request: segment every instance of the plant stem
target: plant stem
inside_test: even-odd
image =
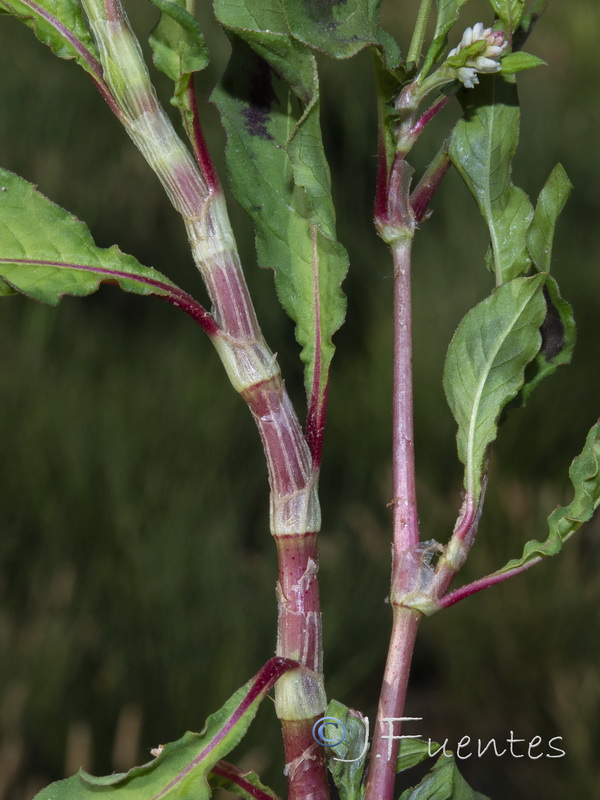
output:
[[[281,380],[278,376],[241,392],[257,423],[267,458],[271,491],[271,531],[275,538],[279,562],[277,655],[300,662],[304,669],[289,672],[278,681],[275,690],[276,711],[282,726],[289,800],[327,800],[328,784],[323,748],[316,743],[312,735],[313,724],[324,712],[326,705],[322,671],[322,632],[318,580],[317,532],[321,526],[317,490],[318,470],[314,468],[311,453]]]
[[[281,721],[285,747],[290,800],[328,800],[328,784],[323,751],[312,738],[312,725],[327,707],[322,674],[321,620],[317,576],[316,532],[320,529],[320,512],[317,492],[318,470],[284,385],[277,362],[262,335],[245,281],[220,184],[212,166],[195,111],[191,137],[197,158],[196,162],[177,135],[159,103],[139,47],[118,0],[82,0],[101,54],[104,75],[122,114],[126,130],[159,179],[184,222],[194,259],[207,287],[214,308],[213,315],[217,330],[210,336],[234,387],[248,404],[257,425],[267,460],[270,489],[270,527],[278,545],[280,579],[278,589],[279,614],[277,655],[300,662],[301,668],[286,673],[276,686],[276,710]]]
[[[447,594],[439,600],[439,609],[447,608],[465,598],[484,589],[489,588],[522,573],[536,564],[542,561],[542,557],[538,557],[518,567],[499,573],[493,573],[459,588]]]
[[[451,166],[448,150],[448,141],[446,140],[443,144],[438,153],[428,167],[417,185],[411,194],[411,204],[417,223],[423,221],[428,215],[429,204]]]
[[[322,664],[321,619],[317,576],[318,558],[315,533],[307,533],[303,536],[280,536],[276,538],[280,566],[278,587],[279,619],[277,653],[294,653],[294,658],[306,666],[306,672],[290,672],[288,680],[280,680],[276,686],[276,705],[284,736],[285,770],[289,784],[288,800],[326,799],[328,795],[328,782],[323,748],[317,744],[312,734],[313,723],[322,715],[324,696],[321,676]]]
[[[394,367],[393,384],[394,388],[393,405],[393,497],[394,563],[399,564],[402,552],[417,545],[419,540],[414,461],[412,362],[411,254],[412,236],[396,239],[391,245],[394,267]]]
[[[205,177],[207,184],[211,191],[216,191],[220,190],[220,182],[208,150],[200,122],[195,87],[194,74],[190,76],[187,92],[188,101],[192,114],[191,128],[184,115],[184,122],[186,126],[186,132],[193,148],[194,155],[198,165]]]
[[[418,547],[419,535],[415,478],[413,420],[412,356],[411,251],[415,227],[415,219],[410,202],[410,185],[412,172],[401,151],[396,154],[387,183],[388,191],[385,210],[376,216],[376,224],[381,235],[390,245],[394,268],[394,346],[393,369],[393,534],[391,597],[393,609],[393,625],[370,758],[365,800],[392,800],[395,780],[398,742],[392,734],[393,721],[402,717],[416,633],[422,614],[403,605],[407,593],[417,586],[421,576]]]
[[[416,63],[420,57],[422,50],[428,20],[432,5],[432,0],[421,0],[420,6],[407,58],[407,63]]]
[[[454,94],[447,94],[434,102],[421,116],[417,121],[412,128],[411,133],[415,138],[421,135],[422,132],[425,127],[448,103],[452,98]]]
[[[393,627],[378,709],[371,752],[365,800],[392,800],[394,789],[399,742],[398,736],[404,707],[416,634],[422,615],[418,612],[399,606],[393,606]]]

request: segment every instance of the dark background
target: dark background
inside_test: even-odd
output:
[[[150,748],[195,729],[274,652],[276,560],[268,531],[267,481],[258,436],[243,403],[230,388],[210,343],[188,318],[154,299],[130,297],[109,286],[86,300],[66,299],[54,310],[17,297],[2,300],[0,325],[0,800],[29,800],[45,783],[71,773],[81,764],[99,774],[147,760]],[[595,520],[568,544],[561,556],[424,622],[418,642],[407,713],[424,719],[409,731],[454,744],[463,736],[503,743],[512,731],[520,739],[563,737],[564,759],[473,757],[460,765],[470,782],[493,798],[593,798],[600,774],[598,635],[600,590],[599,523]],[[351,253],[348,323],[337,335],[322,480],[322,584],[328,694],[374,717],[389,628],[390,459],[391,265],[371,226],[375,163],[374,99],[367,54],[347,63],[323,62],[323,123],[338,205],[340,237]],[[510,413],[493,453],[488,504],[464,580],[477,578],[520,553],[525,540],[545,537],[545,518],[558,502],[569,501],[567,468],[598,415],[598,259],[600,70],[597,44],[598,10],[595,0],[552,3],[528,45],[550,65],[520,77],[524,124],[513,179],[535,197],[556,161],[561,161],[576,188],[558,227],[554,273],[577,315],[579,339],[573,362],[538,388],[525,410]],[[81,69],[57,59],[14,19],[0,19],[0,162],[89,224],[99,245],[117,244],[204,299],[180,222],[157,183]],[[440,378],[447,344],[462,315],[493,288],[483,263],[487,239],[473,203],[457,175],[450,174],[434,202],[435,213],[417,238],[415,257],[415,402],[418,487],[424,538],[446,541],[457,513],[462,475],[455,454],[455,427],[443,396]],[[271,274],[256,269],[250,224],[232,202],[232,216],[261,323],[281,361],[291,394],[302,414],[302,378],[291,326],[274,301]],[[269,700],[233,760],[258,770],[282,792],[282,752]],[[205,99],[227,59],[227,43],[204,7],[199,12],[215,60],[199,81]],[[417,3],[396,1],[385,5],[385,22],[406,50]],[[434,154],[457,112],[448,108],[413,154],[417,171]],[[144,40],[158,12],[139,1],[126,5],[139,35]],[[203,104],[203,121],[218,165],[224,143],[213,109]],[[488,4],[473,2],[463,14],[465,25],[490,18]]]

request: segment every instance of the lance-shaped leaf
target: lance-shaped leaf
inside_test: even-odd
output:
[[[202,70],[208,65],[210,58],[199,24],[193,15],[194,7],[194,0],[150,0],[162,13],[149,38],[155,65],[174,82],[174,95],[171,102],[181,113],[186,131],[194,146],[200,150],[200,158],[205,149],[197,120],[196,102],[192,77],[194,73]]]
[[[125,291],[143,295],[156,295],[183,309],[210,333],[218,331],[215,322],[199,303],[156,270],[143,266],[133,257],[123,253],[115,246],[105,249],[96,246],[86,225],[41,194],[35,186],[18,176],[0,167],[0,295],[15,291],[50,305],[56,305],[63,295],[86,296],[96,291],[102,281],[116,283]]]
[[[319,0],[283,0],[283,6],[292,35],[298,40],[335,58],[349,58],[364,48],[370,46],[376,47],[382,53],[385,63],[390,67],[398,66],[400,55],[397,44],[391,36],[382,29],[379,23],[379,12],[382,0],[342,0],[342,2],[319,2]]]
[[[459,458],[465,466],[465,493],[476,504],[480,494],[487,448],[496,437],[498,420],[502,410],[517,394],[523,385],[525,366],[535,358],[541,346],[540,328],[547,313],[543,293],[545,276],[540,275],[532,278],[519,278],[502,285],[490,296],[468,312],[459,325],[449,347],[444,368],[444,388],[449,405],[458,424],[457,446]]]
[[[454,756],[450,754],[443,754],[438,760],[432,769],[416,787],[408,789],[402,793],[399,800],[490,800],[486,796],[472,789],[459,772]]]
[[[84,20],[80,4],[77,0],[14,0],[0,0],[0,11],[4,11],[19,19],[32,29],[39,40],[50,47],[57,56],[66,59],[74,59],[88,72],[92,75],[97,82],[102,83],[102,71],[97,50]]]
[[[600,504],[600,420],[588,432],[583,450],[573,461],[569,470],[569,475],[574,491],[573,500],[566,506],[556,508],[548,518],[549,534],[545,541],[531,540],[525,546],[521,558],[512,560],[493,574],[498,575],[523,566],[533,561],[538,561],[542,558],[555,555],[562,549],[563,545],[585,522],[589,521]]]
[[[305,383],[309,404],[307,431],[314,458],[319,461],[329,368],[334,350],[331,338],[344,320],[345,301],[340,287],[348,267],[347,253],[336,238],[334,209],[331,194],[330,177],[320,132],[318,81],[314,56],[290,34],[281,0],[244,0],[238,3],[215,0],[217,19],[232,32],[232,56],[222,82],[213,94],[227,134],[227,156],[232,190],[254,222],[259,265],[274,269],[277,293],[285,310],[296,324],[296,337],[302,348],[301,357],[305,364]]]
[[[262,783],[254,771],[243,771],[234,765],[224,761],[219,761],[213,768],[209,776],[209,783],[212,788],[221,788],[248,800],[280,800],[278,795]]]
[[[241,741],[257,711],[259,705],[278,678],[287,671],[297,667],[297,663],[281,658],[273,658],[249,681],[230,698],[221,709],[209,717],[202,733],[186,733],[180,740],[165,745],[153,760],[128,772],[102,777],[94,777],[81,770],[76,776],[47,787],[36,796],[36,800],[86,800],[105,796],[120,800],[209,800],[211,792],[207,776],[217,763]]]
[[[520,115],[516,87],[501,77],[485,76],[477,87],[465,96],[464,117],[456,124],[450,143],[450,157],[469,188],[489,229],[491,244],[491,261],[497,284],[525,274],[531,263],[527,250],[527,234],[533,215],[533,209],[527,195],[511,181],[511,162],[517,147]]]
[[[509,54],[501,59],[500,66],[500,73],[504,75],[510,75],[540,66],[544,66],[547,62],[536,56],[522,51],[518,51]]]
[[[507,31],[512,33],[518,26],[522,18],[525,6],[525,0],[489,0],[491,6],[505,26]]]
[[[424,76],[428,73],[432,66],[442,54],[447,42],[448,34],[451,29],[458,19],[461,9],[469,0],[437,0],[437,8],[438,6],[436,25],[432,43],[429,48],[420,74]],[[456,37],[459,41],[460,36]]]
[[[527,234],[527,245],[529,253],[536,267],[542,272],[550,272],[553,242],[556,223],[572,189],[572,185],[564,169],[561,164],[556,164],[540,193],[532,221]]]

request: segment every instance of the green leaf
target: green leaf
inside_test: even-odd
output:
[[[536,67],[547,65],[544,60],[534,55],[520,51],[509,54],[502,58],[500,62],[501,69],[500,70],[501,74],[513,74]]]
[[[480,493],[487,447],[496,438],[498,419],[502,410],[518,393],[524,382],[525,366],[534,359],[541,346],[540,328],[547,312],[542,289],[546,276],[540,275],[532,278],[519,278],[502,285],[487,298],[469,311],[459,325],[449,347],[445,364],[443,382],[447,399],[458,426],[457,444],[459,458],[465,466],[465,489],[468,497],[472,497],[476,505]]]
[[[85,296],[95,292],[103,281],[117,283],[124,291],[144,295],[157,295],[181,307],[193,316],[195,312],[210,318],[199,304],[162,274],[151,268],[143,266],[134,258],[121,252],[116,246],[106,249],[96,247],[86,225],[39,193],[35,186],[15,174],[0,168],[0,277],[4,283],[0,287],[0,295],[9,293],[4,287],[51,305],[56,305],[64,294]]]
[[[4,11],[20,20],[33,30],[37,38],[43,43],[49,46],[56,55],[65,59],[73,59],[97,79],[101,79],[102,75],[98,52],[85,23],[80,4],[77,0],[0,0],[0,11]]]
[[[159,8],[161,15],[149,38],[153,53],[155,66],[177,84],[184,77],[194,72],[203,70],[209,64],[209,54],[199,24],[193,15],[193,4],[188,0],[173,1],[169,0],[150,0],[153,4]]]
[[[558,285],[551,276],[547,276],[544,288],[544,297],[546,304],[546,315],[540,329],[542,344],[540,350],[533,361],[527,367],[525,373],[525,381],[518,399],[523,406],[534,388],[545,378],[556,371],[558,366],[570,363],[576,340],[576,330],[572,307],[561,297]]]
[[[527,234],[533,215],[533,209],[527,195],[511,182],[511,162],[517,148],[520,113],[515,85],[502,78],[490,76],[482,79],[481,84],[465,94],[464,116],[456,125],[450,141],[450,157],[473,195],[490,232],[491,251],[497,284],[525,274],[532,265],[527,250]]]
[[[331,337],[341,325],[345,314],[345,300],[340,287],[348,267],[347,253],[336,238],[329,170],[324,151],[319,122],[319,88],[314,56],[291,35],[281,2],[252,0],[234,3],[229,0],[215,0],[217,19],[232,33],[232,56],[222,81],[213,94],[227,135],[226,154],[233,193],[254,221],[259,265],[274,269],[276,290],[284,309],[296,324],[296,337],[302,348],[301,357],[305,364],[305,385],[309,400],[308,433],[315,454],[322,427],[329,369],[334,350]]]
[[[363,715],[332,699],[323,716],[339,720],[344,726],[346,733],[342,742],[327,750],[332,754],[328,761],[328,766],[340,796],[340,800],[360,800],[364,793],[364,787],[362,783],[368,750],[365,746],[368,740],[368,729]]]
[[[400,773],[417,765],[432,756],[431,749],[434,756],[441,749],[440,745],[429,740],[416,739],[401,739],[400,743],[396,768],[396,772]]]
[[[525,6],[525,0],[489,0],[491,6],[505,26],[507,31],[512,32],[516,30],[522,18]]]
[[[431,770],[416,787],[407,790],[402,793],[399,800],[490,800],[485,796],[473,790],[467,783],[458,770],[455,759],[452,754],[441,756]]]
[[[269,787],[264,785],[253,771],[242,771],[234,765],[224,761],[219,761],[211,771],[209,777],[210,788],[221,788],[248,800],[281,800]]]
[[[287,671],[297,667],[296,662],[274,657],[246,684],[233,695],[219,711],[209,717],[201,734],[187,732],[182,738],[163,747],[159,755],[149,762],[128,772],[98,778],[81,771],[71,778],[51,785],[36,795],[36,800],[86,800],[102,796],[110,796],[118,800],[192,800],[208,800],[211,794],[207,776],[217,763],[241,741],[257,711],[258,706],[279,677]]]
[[[155,65],[175,83],[175,91],[171,103],[181,111],[187,133],[193,132],[193,125],[195,101],[191,81],[193,73],[203,70],[208,64],[210,59],[199,24],[193,15],[194,0],[150,0],[153,4],[159,8],[161,15],[149,38]]]
[[[502,568],[492,574],[497,575],[522,566],[532,561],[555,555],[562,549],[563,545],[583,524],[591,519],[600,502],[600,420],[589,431],[583,450],[573,461],[569,470],[569,475],[574,491],[574,497],[569,505],[556,508],[548,518],[549,532],[548,538],[543,542],[536,540],[529,541],[525,546],[521,558],[511,560]]]
[[[292,35],[299,41],[332,57],[344,59],[354,55],[366,47],[373,46],[380,50],[387,66],[392,67],[399,65],[400,55],[398,47],[394,39],[379,26],[379,11],[382,0],[343,0],[339,2],[320,2],[320,0],[283,0],[283,7]]]
[[[469,0],[437,0],[438,11],[436,24],[433,41],[428,50],[421,73],[423,77],[428,73],[432,66],[442,54],[446,46],[448,34],[451,29],[458,19],[462,8]],[[461,39],[460,35],[457,39]]]
[[[0,297],[9,296],[13,295],[17,293],[11,286],[4,281],[0,279]]]
[[[550,272],[553,240],[556,223],[573,187],[564,169],[561,164],[557,164],[551,173],[539,196],[534,215],[527,236],[527,245],[529,253],[538,270],[542,272]]]

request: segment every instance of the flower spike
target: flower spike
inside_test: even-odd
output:
[[[491,28],[484,29],[483,23],[477,23],[473,26],[466,29],[458,46],[451,50],[446,61],[446,65],[456,70],[456,78],[467,88],[473,88],[479,81],[477,77],[479,73],[489,74],[500,71],[500,59],[508,46],[504,31],[495,31]]]

